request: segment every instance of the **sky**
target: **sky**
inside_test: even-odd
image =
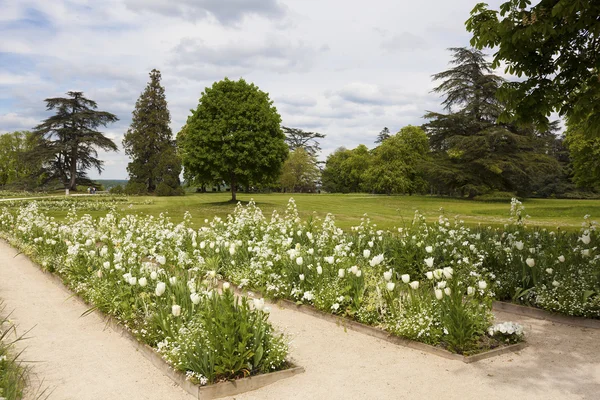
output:
[[[341,145],[351,149],[361,143],[373,148],[376,135],[386,126],[394,133],[407,124],[421,125],[426,111],[441,111],[439,95],[433,93],[431,75],[447,69],[450,56],[449,47],[469,46],[470,36],[463,25],[478,0],[369,0],[146,0],[0,0],[0,133],[31,129],[50,114],[45,107],[44,98],[63,96],[69,90],[80,91],[98,103],[99,109],[116,114],[120,120],[102,130],[122,148],[121,141],[130,123],[136,100],[145,88],[153,67],[161,71],[171,114],[171,127],[175,136],[198,103],[204,88],[225,77],[250,81],[269,94],[282,118],[283,125],[323,133],[321,160]],[[128,158],[122,150],[117,153],[100,153],[106,167],[101,176],[90,170],[91,178],[126,179]],[[502,0],[488,0],[490,7],[497,9]]]

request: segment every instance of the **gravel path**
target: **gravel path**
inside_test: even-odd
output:
[[[18,326],[20,333],[33,328],[28,335],[30,339],[20,343],[26,348],[22,359],[36,362],[33,366],[35,373],[31,387],[36,388],[40,384],[52,391],[50,399],[68,400],[133,399],[159,399],[188,400],[194,398],[176,385],[158,370],[124,338],[105,325],[101,318],[94,314],[79,317],[88,308],[77,300],[70,298],[71,294],[48,278],[38,267],[21,254],[15,258],[17,251],[0,239],[0,298],[4,300],[7,311],[13,311],[11,318]]]
[[[573,327],[504,313],[495,313],[500,321],[520,321],[525,327],[530,346],[516,354],[508,354],[470,364],[448,360],[429,354],[399,346],[348,330],[335,324],[291,310],[272,307],[271,320],[292,338],[291,355],[307,372],[252,392],[235,396],[237,400],[260,399],[445,399],[598,399],[600,391],[600,330]],[[54,390],[53,399],[192,399],[158,371],[124,339],[103,325],[96,315],[78,318],[85,308],[49,279],[24,256],[12,257],[18,252],[0,240],[0,298],[4,298],[9,310],[15,309],[13,316],[23,330],[36,325],[27,344],[26,359],[45,361],[34,366],[37,373]]]

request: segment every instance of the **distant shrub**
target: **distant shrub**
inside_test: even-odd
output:
[[[479,195],[474,197],[473,200],[477,201],[498,202],[504,202],[511,201],[512,198],[517,198],[516,193],[508,192],[496,191],[485,194]]]
[[[130,182],[125,186],[124,192],[128,195],[145,195],[149,192],[147,192],[147,188],[145,183],[135,182]]]
[[[169,185],[164,182],[160,182],[157,187],[155,193],[158,196],[175,196],[184,195],[185,193],[184,189],[180,187],[174,188],[170,187]]]
[[[109,193],[112,194],[116,194],[118,195],[123,194],[125,193],[125,189],[120,184],[109,189]]]

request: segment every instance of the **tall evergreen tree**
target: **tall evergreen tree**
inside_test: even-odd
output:
[[[376,144],[380,144],[391,136],[390,131],[387,127],[384,127],[380,132],[377,137],[375,141]]]
[[[321,150],[319,142],[317,139],[325,138],[325,135],[317,132],[308,132],[301,129],[282,126],[282,130],[286,137],[285,141],[289,148],[290,152],[294,151],[298,148],[304,148],[307,153],[311,156],[316,156]]]
[[[127,167],[131,183],[136,184],[144,184],[148,192],[154,192],[159,188],[158,194],[181,194],[179,177],[181,170],[181,162],[176,151],[176,146],[171,129],[169,125],[171,121],[165,94],[165,90],[161,83],[161,72],[154,68],[150,73],[150,81],[136,103],[131,125],[124,137],[123,144],[126,154],[132,158]]]
[[[32,159],[34,163],[40,162],[44,164],[48,177],[60,180],[66,189],[76,190],[77,183],[85,184],[89,182],[85,171],[91,168],[96,168],[98,172],[102,172],[104,162],[98,158],[97,148],[107,151],[118,151],[116,144],[96,129],[118,120],[116,116],[108,112],[97,110],[97,103],[92,100],[85,98],[82,92],[68,91],[68,98],[49,98],[45,100],[47,104],[47,110],[55,110],[56,114],[46,119],[33,130],[32,139],[36,144],[27,158]]]
[[[545,143],[541,134],[529,126],[521,127],[496,122],[505,107],[496,97],[496,93],[504,79],[493,74],[490,63],[486,61],[484,54],[475,49],[459,48],[452,48],[453,55],[452,68],[433,76],[434,80],[443,80],[433,91],[446,95],[443,104],[448,114],[429,112],[424,117],[430,121],[423,126],[429,137],[434,159],[428,168],[432,186],[441,193],[473,196],[495,190],[516,192],[523,196],[531,194],[533,181],[560,168],[559,163],[545,152]]]

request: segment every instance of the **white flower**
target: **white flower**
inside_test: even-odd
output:
[[[479,281],[478,284],[479,289],[483,290],[487,288],[487,282],[485,281]]]
[[[308,300],[306,301],[311,301],[314,297],[313,293],[309,291],[308,291],[303,294],[303,299]]]
[[[586,249],[582,250],[582,255],[586,257],[589,257],[590,255],[590,251],[589,249]]]
[[[103,267],[106,269],[109,269],[110,267],[110,263],[111,262],[107,261],[103,263]]]
[[[371,267],[374,267],[382,263],[384,259],[384,255],[382,254],[378,254],[380,255],[375,256],[369,263]]]
[[[335,261],[333,256],[328,256],[330,257],[325,257],[324,259],[327,263],[332,264],[334,264],[334,260]]]
[[[365,249],[363,252],[363,257],[365,258],[369,258],[371,254],[371,251],[369,249]]]
[[[199,304],[201,297],[198,293],[192,293],[190,296],[192,303],[196,305]]]
[[[345,270],[343,269],[339,269],[338,272],[338,276],[341,278],[343,278],[345,274]]]
[[[554,287],[558,287],[560,286],[560,282],[556,281],[555,279],[552,283],[552,284]]]
[[[137,281],[137,278],[132,276],[132,277],[129,278],[129,284],[132,286],[136,285]]]
[[[253,304],[255,309],[258,310],[262,310],[264,307],[264,299],[260,298],[262,299],[253,299]]]
[[[236,249],[234,245],[232,244],[229,248],[229,252],[232,257],[235,253]]]
[[[102,278],[103,274],[101,269],[99,269],[96,274],[98,278]]]
[[[522,241],[518,241],[514,243],[516,248],[519,250],[522,250],[524,247],[524,243]]]
[[[445,281],[441,281],[437,283],[437,287],[441,289],[445,288],[446,287],[446,283],[448,282]]]
[[[444,293],[448,296],[452,295],[451,294],[451,289],[447,287],[447,288],[444,289]]]
[[[393,282],[388,282],[386,285],[387,290],[389,291],[393,291],[395,287],[395,283]]]
[[[158,255],[156,258],[156,260],[157,260],[159,264],[164,265],[166,262],[166,257],[162,255]]]
[[[297,257],[296,260],[296,264],[300,266],[303,264],[303,258],[301,257]]]
[[[150,275],[150,277],[152,280],[156,280],[157,278],[157,273],[156,271],[152,271]]]
[[[331,307],[334,311],[337,311],[339,309],[340,305],[338,303],[334,303]]]
[[[562,255],[561,254],[558,258],[558,259],[561,263],[564,262],[565,262],[565,257]]]
[[[383,277],[384,275],[384,280],[386,281],[390,281],[392,277],[392,270],[390,270],[385,272],[384,271]]]
[[[419,281],[414,281],[410,283],[410,287],[414,290],[417,290],[419,287]]]
[[[362,273],[362,271],[360,270],[358,270],[355,275],[357,276],[355,277],[361,277]]]
[[[404,283],[408,283],[410,280],[410,276],[407,274],[403,274],[401,277],[401,278]]]
[[[435,295],[438,300],[441,300],[443,298],[443,294],[442,290],[438,289],[435,289]]]
[[[178,317],[180,316],[181,312],[181,307],[178,305],[172,305],[172,312],[173,316]]]
[[[147,284],[147,279],[145,277],[141,277],[143,278],[140,278],[138,282],[141,287],[145,287]]]
[[[163,282],[158,282],[156,287],[155,292],[156,296],[160,297],[165,292],[166,288],[166,284]]]
[[[590,235],[588,234],[586,235],[582,235],[580,239],[585,245],[589,244],[591,240]]]
[[[309,255],[313,255],[314,254],[314,250],[315,249],[311,248],[307,251]]]
[[[374,242],[373,241],[369,241],[368,243],[369,247],[371,247],[372,248],[374,244]]]
[[[214,270],[212,270],[208,272],[209,277],[211,278],[215,278],[216,276],[216,271]]]
[[[172,277],[171,278],[170,276],[169,281],[171,285],[175,285],[177,281],[177,277],[175,276]]]
[[[433,273],[434,272],[429,271],[425,273],[427,274],[426,275],[427,279],[432,280],[434,276]]]
[[[358,271],[358,266],[355,265],[350,268],[350,272],[356,275]]]
[[[535,260],[532,258],[528,258],[526,259],[526,263],[529,267],[533,268],[535,265]]]
[[[433,251],[433,247],[431,246],[426,246],[425,250],[426,250],[427,253],[432,253]]]
[[[304,281],[305,277],[305,275],[304,274],[300,274],[299,277],[301,281]]]
[[[317,266],[316,270],[319,275],[321,275],[323,271],[322,267],[320,265],[318,266]]]
[[[551,268],[546,268],[546,269],[545,271],[549,274],[553,274],[553,269]]]
[[[453,269],[450,267],[447,267],[443,268],[443,273],[446,279],[451,279],[453,275]]]
[[[230,287],[230,283],[228,282],[224,282],[222,286],[223,290],[228,290]]]
[[[427,266],[427,267],[432,268],[434,264],[434,259],[433,257],[429,257],[424,260]]]
[[[475,293],[475,289],[473,287],[469,286],[467,289],[467,294],[469,295],[473,295]]]

